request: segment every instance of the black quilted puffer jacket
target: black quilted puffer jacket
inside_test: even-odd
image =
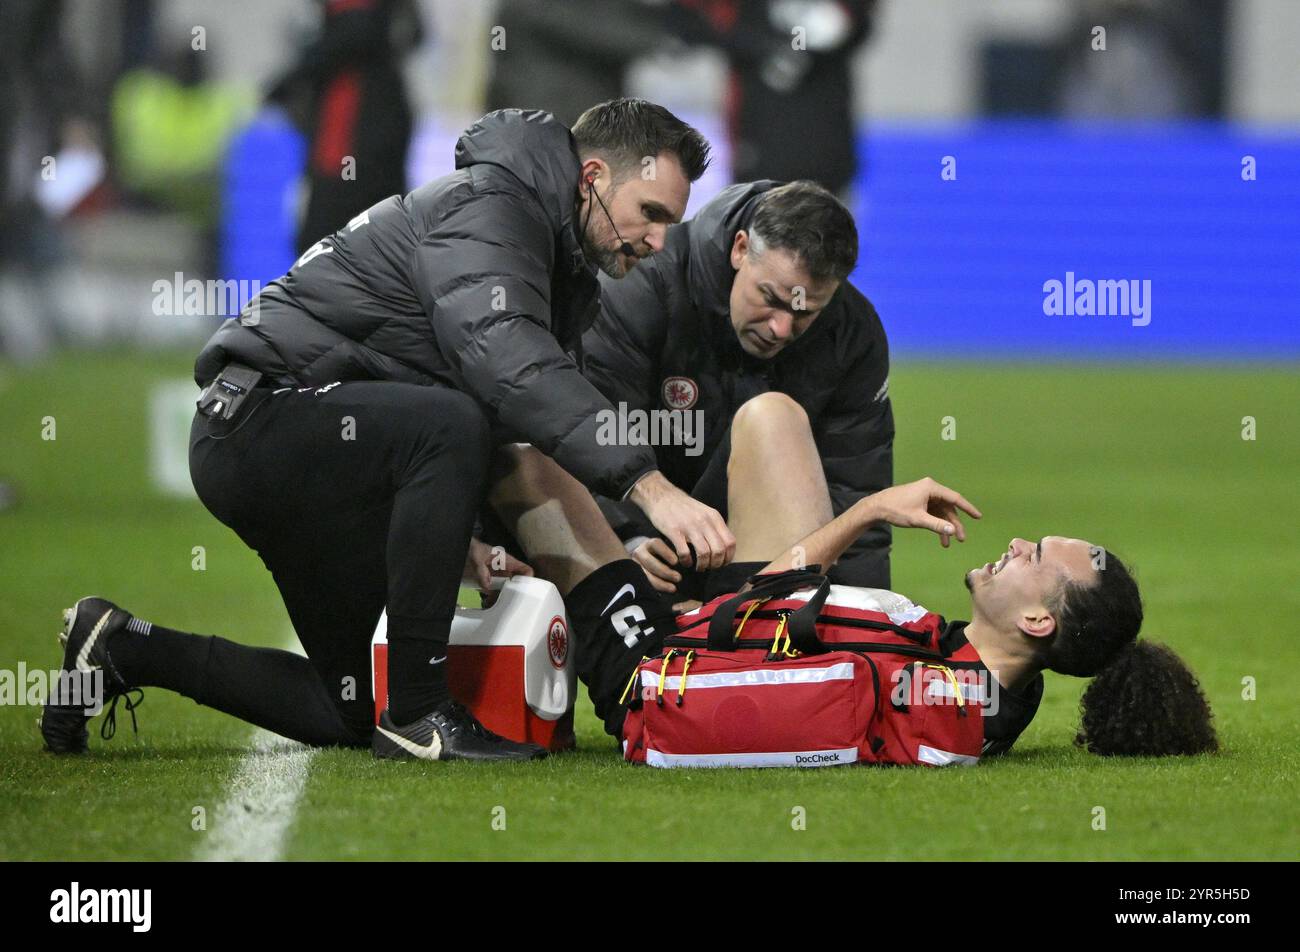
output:
[[[613,403],[625,403],[630,410],[656,411],[686,405],[701,413],[704,425],[702,443],[693,450],[677,444],[654,447],[661,472],[676,485],[690,491],[717,453],[726,452],[732,418],[745,401],[768,390],[788,394],[806,410],[824,469],[834,513],[838,515],[862,497],[892,485],[894,422],[888,390],[889,359],[886,332],[871,302],[846,280],[808,330],[771,360],[759,360],[742,351],[730,320],[730,294],[735,274],[729,257],[735,234],[750,223],[759,197],[779,182],[765,181],[732,185],[704,206],[691,220],[669,228],[664,249],[619,282],[602,280],[601,313],[584,336],[584,372]],[[876,588],[890,587],[890,529],[883,525],[867,529],[830,571],[834,582]],[[634,504],[600,499],[601,507],[622,539],[654,534],[653,528]]]
[[[456,146],[456,171],[403,196],[388,197],[307,251],[286,275],[268,285],[240,317],[224,322],[197,357],[195,379],[204,386],[230,361],[253,366],[279,386],[302,386],[352,380],[388,380],[451,386],[474,397],[487,412],[498,441],[531,442],[593,490],[619,497],[657,463],[648,447],[599,444],[597,412],[610,409],[607,399],[578,370],[582,333],[596,312],[599,292],[594,271],[581,253],[575,213],[580,165],[571,132],[546,112],[511,109],[488,114],[467,130]]]

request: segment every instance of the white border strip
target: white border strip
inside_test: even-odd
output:
[[[947,766],[951,765],[972,766],[978,763],[978,756],[959,754],[919,744],[917,758],[919,762],[936,766]]]
[[[717,672],[701,674],[688,674],[686,680],[686,690],[697,689],[822,683],[830,681],[853,679],[853,666],[851,662],[842,662],[825,667],[758,668],[753,670],[740,672]],[[658,687],[659,675],[655,671],[642,668],[641,683],[643,687]],[[680,676],[667,676],[664,682],[665,691],[679,691],[681,682]]]
[[[949,698],[955,701],[957,694],[950,682],[935,678],[928,682],[926,693],[927,698]],[[985,703],[983,685],[976,683],[959,682],[964,700],[970,703]]]
[[[856,748],[804,751],[776,752],[697,754],[668,754],[652,748],[646,748],[646,765],[663,768],[766,767],[794,767],[807,768],[833,766],[856,763],[858,752]]]

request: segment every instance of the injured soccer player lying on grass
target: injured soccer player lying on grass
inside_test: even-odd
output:
[[[1043,670],[1094,679],[1083,694],[1076,744],[1101,755],[1178,755],[1217,750],[1210,709],[1193,674],[1169,647],[1137,638],[1144,614],[1136,582],[1117,555],[1083,540],[1051,535],[1032,541],[1015,537],[994,559],[964,574],[970,600],[969,621],[946,621],[895,592],[827,584],[821,575],[867,526],[880,522],[937,533],[944,547],[967,538],[963,515],[979,518],[981,513],[958,493],[928,478],[877,492],[830,520],[825,498],[789,497],[746,500],[751,511],[771,513],[778,532],[792,532],[799,518],[817,520],[791,538],[738,528],[734,585],[720,578],[705,605],[673,604],[628,556],[585,489],[531,446],[506,449],[510,473],[497,481],[489,498],[539,576],[556,583],[568,608],[579,674],[608,733],[621,741],[627,759],[659,766],[818,766],[837,763],[966,764],[1009,750],[1037,712],[1043,691]]]
[[[530,565],[505,562],[505,573],[534,573],[555,585],[566,604],[576,668],[608,733],[622,742],[626,759],[663,766],[967,763],[1008,750],[1032,719],[1042,698],[1044,670],[1095,679],[1084,692],[1077,743],[1098,754],[1193,754],[1217,749],[1209,708],[1193,675],[1169,648],[1137,638],[1143,611],[1136,584],[1116,555],[1082,540],[1049,535],[1035,542],[1014,538],[1002,554],[964,576],[971,600],[969,622],[948,621],[892,591],[831,585],[812,567],[828,568],[872,524],[935,531],[945,547],[967,538],[962,514],[979,518],[977,509],[952,490],[929,479],[877,491],[834,518],[812,439],[787,451],[778,480],[764,467],[738,468],[728,487],[729,523],[737,540],[733,563],[708,573],[704,605],[674,604],[662,574],[654,582],[625,550],[587,489],[541,452],[526,444],[500,448],[488,500]],[[434,713],[420,742],[382,718],[376,730],[369,691],[345,698],[321,672],[321,659],[165,628],[93,595],[65,612],[63,670],[103,678],[94,706],[50,698],[41,717],[46,749],[62,754],[86,751],[90,719],[103,707],[102,737],[112,737],[118,701],[124,700],[133,722],[143,687],[165,688],[283,736],[314,746],[370,747],[376,757],[499,760],[498,749],[518,750],[518,760],[546,755],[542,746],[500,738],[456,703],[456,719]],[[337,647],[358,685],[367,684],[374,617],[355,625],[360,638]],[[477,543],[465,568],[484,579],[486,545]]]

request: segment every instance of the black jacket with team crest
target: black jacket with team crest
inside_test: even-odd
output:
[[[618,281],[601,279],[601,312],[583,339],[584,372],[613,404],[625,403],[628,410],[689,409],[703,412],[703,452],[693,457],[683,445],[655,446],[659,467],[674,484],[689,491],[722,444],[736,411],[747,399],[768,390],[790,395],[807,412],[825,471],[834,511],[838,515],[860,498],[892,484],[893,415],[887,389],[889,346],[880,320],[869,300],[846,280],[808,329],[771,360],[760,360],[743,352],[729,320],[729,298],[734,275],[729,256],[736,232],[749,224],[757,197],[780,182],[762,181],[731,186],[702,208],[693,219],[669,229],[665,248]],[[883,526],[866,531],[831,572],[837,582],[883,588],[889,587],[889,529]],[[602,500],[602,508],[623,539],[655,533],[633,505]]]
[[[267,286],[240,318],[225,322],[199,354],[194,378],[204,386],[230,361],[251,365],[280,387],[324,384],[338,380],[386,380],[446,385],[470,394],[485,408],[499,441],[531,442],[593,490],[620,496],[656,464],[648,448],[597,443],[598,413],[610,405],[582,375],[571,352],[579,353],[582,332],[595,314],[599,287],[581,251],[575,214],[580,164],[570,131],[546,112],[511,109],[487,114],[458,139],[455,171],[403,196],[389,197],[307,251],[286,275]]]

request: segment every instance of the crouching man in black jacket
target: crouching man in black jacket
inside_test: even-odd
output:
[[[887,336],[872,305],[846,278],[856,263],[859,240],[852,217],[833,195],[812,182],[758,182],[728,187],[688,222],[669,228],[664,250],[622,282],[603,282],[600,316],[584,336],[585,372],[621,414],[606,434],[629,443],[652,442],[663,476],[725,515],[738,543],[731,566],[717,551],[700,552],[660,534],[634,501],[600,498],[602,511],[658,589],[686,599],[705,599],[736,588],[746,577],[803,536],[802,526],[825,524],[863,497],[892,485],[893,416],[888,393]],[[889,526],[880,523],[864,531],[831,573],[836,582],[876,588],[889,587]],[[821,467],[796,473],[788,464],[793,449],[814,440]],[[775,552],[747,550],[745,540],[775,536],[785,539]],[[778,511],[754,501],[773,497],[778,485],[785,503]]]
[[[311,246],[285,276],[269,285],[240,317],[224,323],[198,356],[194,378],[205,390],[191,431],[190,470],[200,500],[258,554],[271,571],[307,657],[162,628],[99,598],[85,598],[67,614],[65,667],[104,670],[108,704],[143,686],[163,686],[287,737],[316,745],[371,746],[380,757],[522,759],[543,755],[540,747],[509,742],[488,732],[448,693],[446,648],[460,580],[466,570],[481,576],[488,553],[470,537],[487,485],[488,459],[499,442],[529,442],[594,491],[639,501],[661,532],[705,546],[733,544],[719,514],[666,483],[649,448],[599,443],[597,415],[610,404],[581,374],[573,356],[597,303],[596,269],[616,279],[662,247],[668,225],[681,219],[693,183],[708,165],[708,146],[700,134],[661,107],[641,100],[615,100],[589,109],[570,131],[545,112],[501,109],[467,129],[456,146],[456,171],[408,194],[385,199]],[[391,696],[377,731],[373,726],[369,642],[384,607],[388,610]],[[84,710],[49,705],[41,721],[46,747],[63,753],[87,749]]]

